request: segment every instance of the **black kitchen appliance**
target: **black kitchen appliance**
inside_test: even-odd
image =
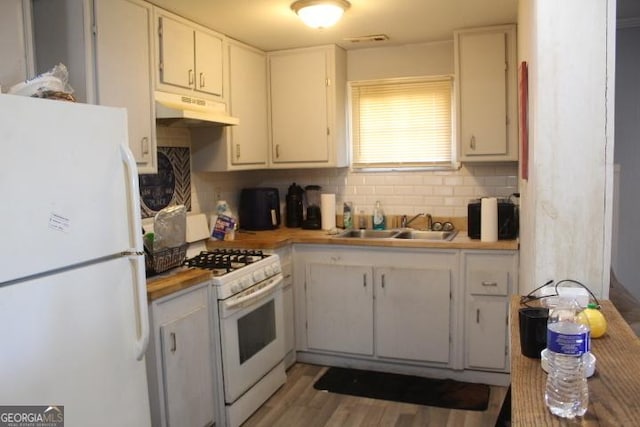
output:
[[[239,220],[241,229],[250,230],[268,230],[278,228],[281,222],[279,192],[277,188],[265,188],[257,187],[255,188],[246,188],[241,190],[239,206]]]
[[[498,240],[508,240],[517,238],[518,234],[518,207],[514,202],[509,199],[498,199]],[[472,239],[481,239],[481,199],[476,199],[469,202],[468,207],[468,236]]]
[[[305,187],[307,208],[306,209],[306,217],[302,224],[302,229],[321,229],[321,218],[320,195],[321,186],[317,185],[309,185]]]
[[[303,222],[303,197],[304,191],[301,186],[297,185],[295,182],[289,186],[287,195],[286,196],[286,215],[285,222],[286,226],[292,228],[301,227]]]

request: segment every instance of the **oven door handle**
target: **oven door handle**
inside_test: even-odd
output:
[[[282,281],[282,276],[278,275],[271,279],[272,283],[267,284],[266,286],[259,290],[250,294],[233,300],[225,303],[225,309],[232,309],[240,306],[244,306],[248,305],[247,302],[252,302],[262,298],[273,292],[277,287],[279,287]]]

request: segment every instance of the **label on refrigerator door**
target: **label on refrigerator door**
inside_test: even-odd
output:
[[[70,219],[64,216],[58,214],[52,211],[49,217],[49,228],[58,231],[65,232],[65,233],[70,231]]]

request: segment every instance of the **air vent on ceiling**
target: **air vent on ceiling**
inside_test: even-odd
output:
[[[389,37],[385,34],[377,34],[373,35],[370,35],[354,37],[348,37],[343,40],[353,43],[370,42],[379,42],[388,41]]]

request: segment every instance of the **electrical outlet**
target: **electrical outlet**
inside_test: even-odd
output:
[[[217,186],[215,187],[214,188],[215,200],[221,200],[222,198],[221,193],[222,195],[222,192],[221,187]]]

